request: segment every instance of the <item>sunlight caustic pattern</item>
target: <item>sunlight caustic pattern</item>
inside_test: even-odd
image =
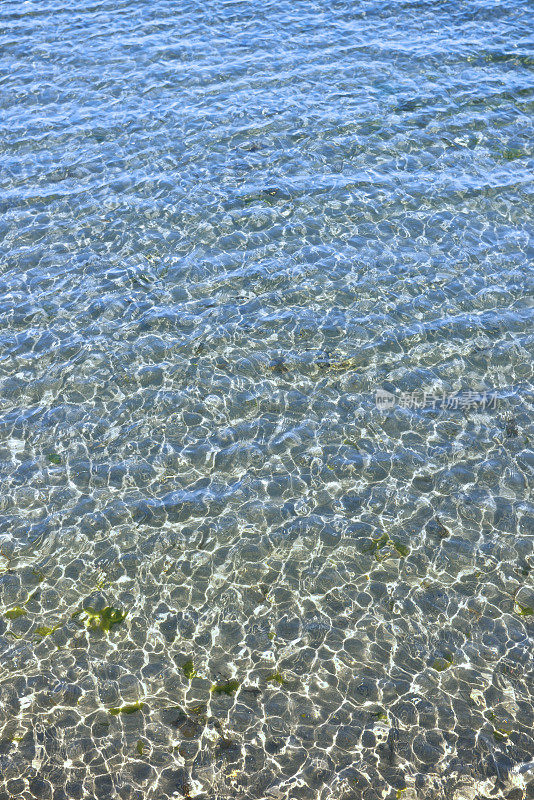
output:
[[[532,294],[532,32],[527,1],[408,0],[251,2],[143,0],[1,1],[0,16],[0,800],[164,800],[175,796],[211,800],[525,800],[534,798],[534,618]],[[376,404],[377,391],[394,396],[487,392],[494,405]]]

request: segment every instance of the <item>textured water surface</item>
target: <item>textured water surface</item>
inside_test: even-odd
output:
[[[521,800],[534,797],[534,664],[533,408],[532,221],[532,6],[522,0],[407,0],[250,2],[144,0],[0,1],[0,800],[164,800],[171,797],[250,800]]]

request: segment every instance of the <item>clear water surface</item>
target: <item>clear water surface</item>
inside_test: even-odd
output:
[[[250,2],[144,0],[0,1],[0,800],[164,800],[171,797],[252,800],[520,800],[534,797],[533,567],[533,320],[529,236],[532,231],[533,7],[524,0],[306,0]]]

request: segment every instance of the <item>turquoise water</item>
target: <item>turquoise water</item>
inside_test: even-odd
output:
[[[523,0],[318,2],[0,1],[0,800],[162,800],[173,797],[251,800],[524,800],[534,797],[534,636],[532,208],[532,8]]]

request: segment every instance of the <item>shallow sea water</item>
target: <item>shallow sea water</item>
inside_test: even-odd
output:
[[[533,439],[532,190],[532,7],[521,1],[226,2],[1,0],[0,22],[0,800],[164,800],[171,797],[252,800],[520,800],[534,797],[534,630]]]

